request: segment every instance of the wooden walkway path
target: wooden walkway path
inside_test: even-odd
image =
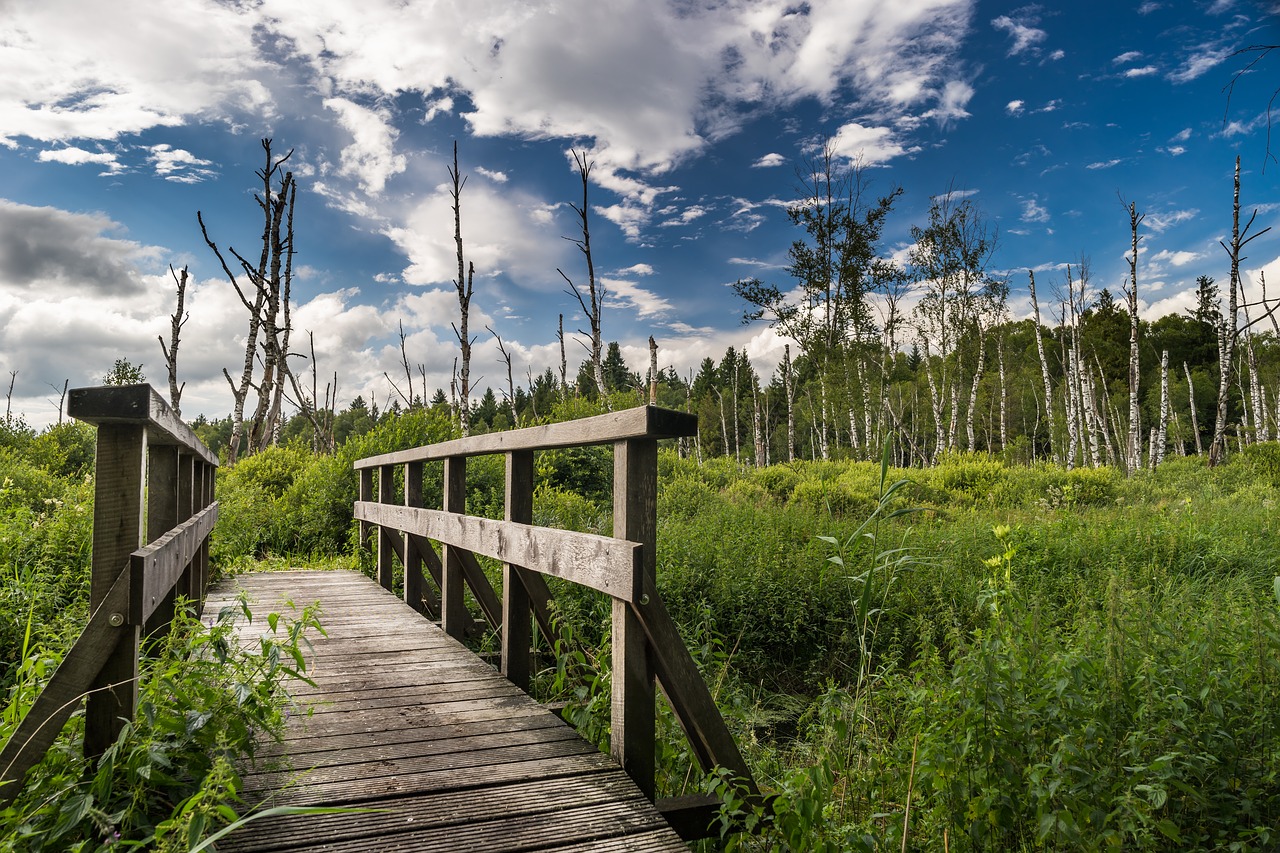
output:
[[[312,636],[315,654],[308,667],[317,687],[295,683],[294,694],[313,711],[290,719],[282,744],[264,751],[264,757],[284,757],[292,770],[247,773],[245,801],[282,805],[346,806],[386,810],[382,813],[273,817],[252,822],[217,846],[222,851],[570,851],[683,851],[688,849],[626,774],[569,727],[436,626],[365,576],[352,572],[292,571],[244,575],[223,580],[209,589],[205,613],[211,619],[245,589],[258,626],[287,599],[300,607],[318,601],[326,637]]]

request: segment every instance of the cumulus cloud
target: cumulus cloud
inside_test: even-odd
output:
[[[1016,116],[1023,114],[1026,102],[1020,99],[1016,99],[1008,102],[1005,107],[1006,111],[1009,115]]]
[[[839,128],[831,141],[832,148],[835,155],[857,161],[869,166],[879,165],[913,152],[918,149],[907,147],[897,139],[895,132],[890,127],[879,127],[867,126],[857,122],[850,122]]]
[[[1113,64],[1118,65],[1127,64],[1143,57],[1143,52],[1134,50],[1121,53],[1112,59]]]
[[[493,181],[499,183],[506,183],[509,179],[508,175],[501,171],[497,170],[490,170],[480,166],[476,166],[476,172]]]
[[[1132,78],[1150,76],[1158,73],[1158,68],[1152,64],[1145,66],[1127,69],[1124,73],[1125,78]]]
[[[0,99],[0,140],[30,139],[44,142],[82,139],[109,140],[153,128],[180,125],[192,116],[216,118],[248,110],[260,115],[271,114],[271,95],[263,80],[267,67],[256,46],[255,29],[262,21],[248,6],[192,0],[173,0],[162,8],[139,0],[87,4],[71,0],[5,3],[5,40],[0,52],[0,77],[16,96]]]
[[[347,99],[334,97],[325,99],[324,106],[335,113],[339,124],[351,134],[353,142],[342,150],[340,174],[355,178],[367,193],[376,195],[382,192],[389,178],[404,171],[406,166],[405,155],[395,153],[394,144],[399,133],[392,124],[390,112],[383,108],[369,108]]]
[[[54,162],[69,165],[79,165],[92,164],[104,167],[103,175],[117,174],[124,170],[124,165],[120,162],[117,154],[112,152],[96,151],[89,151],[72,145],[60,148],[39,151],[38,158],[40,162]]]
[[[1184,250],[1180,251],[1162,250],[1150,257],[1150,264],[1167,264],[1174,267],[1181,267],[1193,262],[1202,258],[1205,254]]]
[[[782,155],[778,153],[768,153],[761,157],[752,164],[752,168],[765,168],[779,166],[785,164],[786,158]]]

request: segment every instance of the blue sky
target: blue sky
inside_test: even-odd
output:
[[[1280,54],[1270,56],[1224,91],[1248,60],[1233,51],[1280,41],[1280,7],[1272,0],[1131,0],[1024,6],[964,0],[806,2],[613,0],[424,2],[409,0],[173,0],[162,5],[132,0],[0,0],[0,376],[17,370],[13,409],[38,426],[56,415],[54,386],[93,384],[119,356],[141,364],[154,385],[167,384],[157,336],[166,333],[174,296],[167,265],[189,265],[193,276],[180,359],[185,414],[225,415],[233,403],[221,370],[241,362],[247,318],[199,235],[197,209],[220,244],[253,249],[257,216],[251,193],[265,135],[289,149],[299,183],[294,342],[313,332],[321,374],[338,372],[343,405],[358,393],[385,405],[400,362],[397,330],[403,321],[410,361],[426,365],[429,388],[446,387],[455,352],[452,224],[445,184],[453,140],[461,147],[464,238],[477,272],[472,322],[480,387],[506,381],[488,325],[507,341],[518,377],[558,364],[557,313],[569,332],[585,326],[556,269],[584,279],[570,203],[581,198],[568,150],[592,152],[592,248],[609,295],[602,325],[636,369],[647,361],[647,336],[658,338],[661,363],[685,372],[731,345],[744,348],[766,376],[780,357],[783,342],[764,326],[744,327],[730,283],[754,275],[786,286],[786,251],[795,236],[784,211],[797,192],[796,168],[825,138],[866,166],[873,194],[905,189],[886,226],[885,252],[905,254],[911,225],[923,223],[931,196],[953,187],[968,193],[1000,234],[995,266],[1011,273],[1013,317],[1028,317],[1027,268],[1047,293],[1063,281],[1063,264],[1088,256],[1095,288],[1121,289],[1129,230],[1120,196],[1146,213],[1138,292],[1147,317],[1185,309],[1199,274],[1226,281],[1233,159],[1242,157],[1244,205],[1259,212],[1257,228],[1280,223],[1280,164],[1267,158],[1267,105],[1280,82]],[[1256,292],[1260,269],[1280,288],[1279,228],[1252,244],[1246,279]],[[586,350],[570,343],[574,364]]]

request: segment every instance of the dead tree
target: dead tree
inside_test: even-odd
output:
[[[1129,282],[1125,291],[1128,301],[1130,320],[1129,393],[1129,430],[1127,448],[1127,471],[1133,474],[1141,465],[1140,405],[1139,390],[1140,373],[1138,336],[1139,326],[1137,293],[1138,287],[1138,255],[1140,238],[1138,230],[1146,214],[1137,214],[1135,202],[1127,205],[1131,230],[1131,253],[1127,256],[1130,266]]]
[[[318,369],[314,345],[314,333],[308,332],[312,373],[311,391],[309,395],[301,386],[292,370],[288,373],[296,398],[288,401],[297,407],[312,426],[312,447],[314,451],[332,453],[335,449],[334,420],[338,387],[338,375],[335,370],[332,381],[326,384],[323,406],[318,403]]]
[[[1040,312],[1036,291],[1034,271],[1028,269],[1030,281],[1030,290],[1035,317],[1035,327],[1034,331],[1043,380],[1046,403],[1049,441],[1050,457],[1061,461],[1061,454],[1054,451],[1057,442],[1054,409],[1052,404],[1053,394],[1051,378],[1043,341],[1040,331],[1041,327]]]
[[[17,369],[10,371],[10,382],[6,398],[6,408],[5,423],[7,427],[12,425],[11,405],[14,387],[16,381]]]
[[[1219,241],[1231,261],[1227,312],[1219,319],[1219,378],[1214,433],[1210,446],[1208,464],[1213,467],[1222,461],[1226,453],[1226,430],[1230,389],[1234,379],[1236,346],[1240,335],[1245,329],[1239,328],[1238,315],[1241,305],[1240,262],[1245,259],[1241,253],[1248,243],[1269,231],[1269,227],[1251,235],[1248,234],[1257,216],[1256,208],[1242,230],[1240,226],[1240,157],[1237,155],[1234,175],[1232,239],[1230,245]],[[1275,307],[1264,306],[1264,313],[1257,320],[1273,315]]]
[[[177,285],[176,298],[176,309],[171,318],[171,340],[167,346],[162,335],[158,336],[167,369],[172,409],[176,415],[180,415],[180,399],[185,383],[179,384],[177,380],[177,357],[181,330],[189,318],[189,314],[184,312],[185,293],[188,280],[188,267],[184,266],[180,273],[175,271],[170,264],[170,271]]]
[[[462,437],[468,436],[470,427],[470,373],[471,351],[473,340],[468,331],[470,304],[473,292],[474,264],[465,263],[460,214],[460,197],[467,178],[460,175],[457,156],[457,144],[455,140],[453,151],[453,166],[448,169],[452,184],[450,192],[453,201],[454,235],[458,268],[458,276],[454,283],[458,296],[460,316],[459,324],[452,327],[460,345],[461,361],[459,374],[460,390],[460,403],[457,409]]]
[[[567,365],[564,335],[563,314],[560,314],[557,336],[560,350],[560,366],[561,394],[562,400],[567,401],[568,397],[567,372]]]
[[[588,321],[590,333],[579,329],[579,334],[589,337],[589,344],[583,344],[590,354],[594,378],[601,401],[609,408],[602,366],[603,350],[601,331],[601,319],[603,304],[606,293],[602,285],[598,285],[595,275],[590,239],[588,215],[588,198],[589,176],[595,161],[587,161],[585,152],[581,155],[574,149],[572,154],[580,176],[582,185],[582,206],[570,204],[580,220],[581,238],[565,238],[576,245],[585,257],[588,277],[586,297],[568,276],[562,270],[556,269],[569,286],[568,294],[575,297]]]
[[[485,327],[495,339],[506,366],[508,389],[504,392],[510,409],[512,426],[517,426],[519,421],[515,400],[511,355],[505,347],[501,337],[490,327]]]
[[[46,383],[54,390],[61,393],[57,404],[58,414],[58,420],[57,422],[60,427],[63,422],[63,415],[65,406],[65,402],[69,385],[69,379],[65,379],[64,384],[60,389],[51,383]],[[49,400],[50,404],[54,401]]]
[[[398,396],[404,403],[407,410],[414,408],[412,374],[407,355],[406,342],[406,335],[403,328],[402,319],[399,323],[399,342],[402,359],[402,365],[406,374],[406,386],[407,392],[401,390],[394,380],[390,377],[388,372],[384,370],[384,376]]]
[[[288,363],[292,261],[294,252],[293,215],[296,199],[296,185],[291,170],[279,177],[279,188],[274,185],[283,165],[293,154],[292,150],[278,159],[271,153],[272,139],[260,140],[265,156],[265,167],[256,173],[262,184],[262,192],[254,196],[263,214],[261,249],[257,262],[252,263],[230,245],[228,249],[248,284],[243,284],[209,234],[200,212],[196,215],[205,241],[218,259],[223,270],[250,316],[243,368],[238,383],[224,367],[223,373],[231,388],[235,402],[228,461],[235,462],[245,438],[245,409],[250,391],[257,391],[257,402],[249,420],[248,453],[257,452],[274,442],[280,425],[281,404],[290,370]],[[254,382],[255,367],[261,364],[261,376]]]

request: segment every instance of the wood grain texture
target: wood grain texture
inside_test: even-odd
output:
[[[149,384],[123,386],[110,386],[70,389],[67,399],[67,413],[72,417],[96,425],[128,423],[147,427],[153,444],[175,444],[190,450],[208,464],[216,466],[219,459],[198,438],[188,425],[178,417],[160,395]]]
[[[191,564],[199,558],[200,550],[207,542],[218,516],[218,505],[215,503],[169,531],[149,545],[134,552],[129,557],[130,595],[129,624],[142,625],[162,606]]]
[[[642,559],[642,546],[621,539],[487,519],[428,509],[359,502],[354,507],[355,518],[374,524],[405,531],[474,553],[511,563],[540,573],[562,578],[605,593],[624,601],[634,601],[637,595],[637,565]]]
[[[128,625],[111,626],[111,616],[127,611],[129,600],[127,574],[121,574],[92,614],[89,624],[77,639],[0,753],[0,805],[15,797],[25,773],[41,760],[71,715],[75,711],[122,639],[132,640],[136,645],[137,627]]]
[[[525,450],[539,450],[613,443],[621,440],[641,438],[653,439],[676,438],[696,435],[698,418],[692,414],[650,406],[645,406],[577,420],[485,434],[367,458],[354,463],[357,469],[372,468],[384,465]]]
[[[315,637],[316,655],[307,668],[317,687],[298,687],[298,701],[313,712],[292,715],[282,742],[260,751],[261,766],[243,768],[248,803],[364,807],[384,812],[319,816],[282,816],[255,821],[217,845],[222,851],[369,851],[414,850],[505,851],[545,849],[684,851],[684,845],[628,776],[549,712],[400,600],[364,576],[346,572],[285,572],[242,576],[221,581],[210,592],[209,615],[235,600],[237,585],[247,591],[256,618],[237,627],[244,642],[262,632],[266,613],[288,600],[300,604],[318,601],[328,637]]]

